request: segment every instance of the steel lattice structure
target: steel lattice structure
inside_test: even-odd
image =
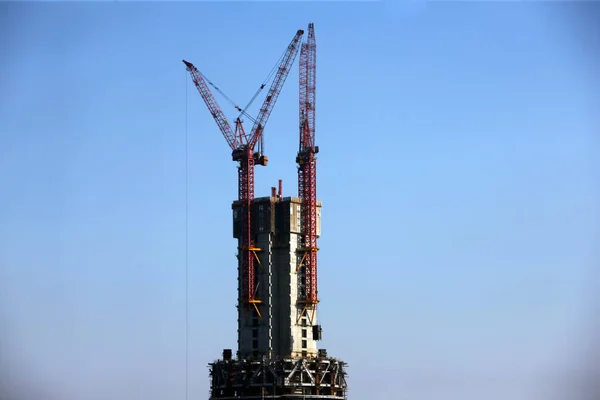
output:
[[[303,304],[302,315],[308,310],[314,311],[318,302],[317,275],[317,234],[316,155],[319,149],[315,144],[316,78],[316,41],[314,31],[314,25],[310,23],[308,29],[308,35],[307,42],[302,44],[300,58],[299,78],[300,94],[299,98],[300,124],[299,128],[300,136],[299,152],[296,160],[298,164],[298,194],[302,199],[302,241],[300,250],[301,254],[298,269],[302,276],[303,280],[300,290],[300,303]]]
[[[346,380],[345,363],[336,359],[327,357],[309,359],[273,359],[251,360],[219,360],[210,364],[211,384],[210,399],[232,400],[241,398],[248,399],[263,399],[268,398],[293,400],[312,399],[345,400],[347,387]]]
[[[240,303],[254,309],[260,315],[257,305],[262,301],[255,298],[256,286],[255,274],[256,270],[255,262],[257,258],[256,252],[261,250],[255,247],[253,237],[251,204],[254,198],[254,168],[256,164],[266,166],[269,159],[262,153],[263,131],[269,117],[298,52],[301,39],[304,34],[304,30],[298,30],[277,67],[277,71],[266,97],[254,122],[250,135],[246,135],[240,118],[236,118],[236,127],[234,132],[212,94],[203,76],[193,64],[184,60],[186,67],[190,74],[195,85],[232,150],[232,158],[239,163],[238,168],[238,199],[242,205],[242,240],[240,252],[242,271],[242,278],[240,294]],[[236,106],[239,111],[246,112]]]

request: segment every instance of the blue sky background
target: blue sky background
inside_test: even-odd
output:
[[[187,58],[239,103],[247,102],[297,31],[314,21],[318,47],[317,103],[318,195],[324,204],[320,259],[320,320],[324,329],[323,347],[349,363],[350,399],[544,400],[585,366],[586,344],[592,336],[597,239],[600,197],[598,182],[598,55],[592,51],[600,45],[591,6],[577,10],[556,4],[510,3],[278,3],[197,2],[193,3],[1,3],[0,105],[0,317],[2,321],[0,367],[15,393],[36,392],[51,400],[149,400],[185,398],[185,145],[187,108],[189,195],[189,398],[206,399],[209,385],[207,363],[236,344],[236,264],[230,204],[237,195],[236,167],[225,142],[180,61]],[[297,68],[295,63],[265,131],[269,167],[257,169],[257,195],[266,195],[281,177],[285,195],[296,194],[297,108]],[[231,120],[237,114],[222,98],[216,97]]]

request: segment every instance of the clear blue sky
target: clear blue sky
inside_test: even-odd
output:
[[[237,102],[246,103],[297,31],[314,21],[318,45],[317,142],[319,146],[318,195],[324,205],[320,260],[321,323],[324,329],[324,349],[349,363],[350,399],[546,400],[549,386],[575,371],[591,331],[593,269],[599,260],[592,246],[600,215],[598,132],[598,41],[591,11],[528,3],[414,3],[410,7],[389,3],[212,2],[180,3],[2,3],[0,78],[0,298],[1,335],[0,378],[58,400],[176,400],[185,398],[185,145],[187,108],[189,168],[189,399],[206,399],[209,385],[207,363],[236,344],[236,264],[230,204],[236,196],[236,168],[226,144],[187,75],[181,59],[190,60]],[[257,195],[266,195],[281,177],[285,195],[296,194],[297,108],[297,68],[295,64],[267,126],[265,143],[270,165],[257,170]],[[230,119],[236,115],[222,98],[217,97]]]

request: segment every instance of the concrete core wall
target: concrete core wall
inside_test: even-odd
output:
[[[238,351],[240,357],[264,355],[271,357],[287,357],[298,358],[317,355],[317,342],[313,337],[311,321],[305,317],[299,319],[303,306],[298,303],[298,292],[299,276],[296,270],[302,254],[297,251],[301,238],[301,199],[296,197],[279,198],[275,197],[262,197],[254,200],[252,207],[253,216],[252,220],[255,246],[262,249],[256,253],[261,265],[256,265],[257,297],[263,302],[258,306],[262,319],[254,312],[248,312],[240,303],[241,263],[238,263]],[[241,207],[237,201],[232,204],[233,214],[233,236],[238,239],[238,250],[241,244]],[[321,203],[317,202],[317,232],[320,236]],[[318,324],[315,311],[312,325]]]

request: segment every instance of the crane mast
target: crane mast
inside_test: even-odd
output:
[[[299,94],[300,127],[299,150],[296,160],[298,164],[298,195],[302,200],[301,211],[302,219],[301,226],[302,242],[300,248],[300,259],[297,269],[301,277],[299,303],[302,307],[301,316],[306,314],[307,309],[312,311],[309,315],[314,315],[318,303],[317,276],[317,208],[316,185],[316,155],[319,150],[315,143],[316,69],[316,41],[314,33],[314,25],[310,23],[308,29],[308,35],[307,42],[301,45],[299,75]]]
[[[232,160],[238,162],[238,199],[241,205],[241,242],[239,253],[241,269],[240,304],[249,309],[254,309],[260,317],[258,306],[262,301],[256,298],[256,262],[258,258],[256,252],[262,249],[255,247],[252,226],[252,216],[251,205],[254,198],[254,169],[255,165],[267,166],[268,158],[262,153],[263,131],[297,54],[304,31],[298,30],[288,47],[280,63],[267,95],[254,122],[250,135],[246,135],[241,119],[237,118],[235,131],[233,131],[211,92],[203,76],[191,62],[183,61],[195,85],[220,129],[227,142],[232,150]]]

